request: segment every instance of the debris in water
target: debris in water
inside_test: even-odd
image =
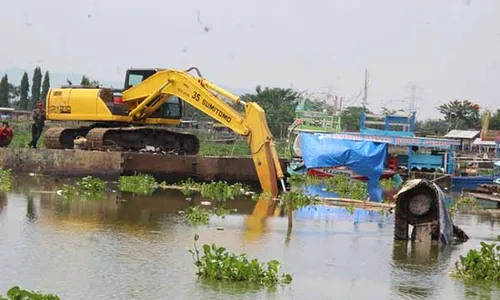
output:
[[[211,202],[207,201],[203,201],[202,200],[201,205],[207,205],[205,206],[211,205]]]
[[[222,227],[216,227],[216,231],[217,230],[221,231],[225,229]]]

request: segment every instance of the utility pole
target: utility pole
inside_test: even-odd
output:
[[[368,86],[368,72],[366,68],[365,70],[365,74],[364,87],[363,102],[363,106],[364,108],[367,104],[367,100]]]
[[[422,98],[418,97],[417,94],[417,90],[422,89],[421,87],[416,84],[412,83],[409,83],[409,85],[410,86],[406,87],[410,89],[410,97],[405,97],[405,99],[407,99],[409,103],[409,112],[411,113],[416,112],[416,106],[417,100],[422,100]]]

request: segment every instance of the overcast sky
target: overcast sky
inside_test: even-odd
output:
[[[252,89],[257,85],[289,87],[312,91],[332,91],[344,96],[353,104],[363,84],[364,68],[370,72],[369,106],[377,111],[381,105],[401,107],[402,103],[397,101],[410,95],[408,84],[413,82],[419,85],[417,106],[420,118],[439,116],[435,106],[456,98],[472,100],[492,109],[500,108],[497,91],[500,80],[500,0],[311,0],[307,1],[287,0],[257,0],[247,1],[225,0],[192,0],[188,1],[148,0],[86,0],[0,0],[0,70],[11,68],[31,69],[36,65],[54,72],[66,72],[87,74],[96,79],[121,81],[127,67],[156,67],[184,69],[191,66],[198,66],[206,78],[225,87],[237,89]]]

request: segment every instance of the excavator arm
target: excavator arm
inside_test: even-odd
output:
[[[263,191],[271,192],[276,197],[279,193],[278,178],[284,191],[284,176],[277,153],[274,140],[267,123],[264,110],[256,103],[243,101],[237,96],[221,88],[202,77],[197,68],[192,68],[186,71],[172,70],[162,70],[152,75],[140,83],[124,91],[122,96],[123,102],[138,103],[129,113],[136,120],[145,119],[153,113],[172,96],[176,96],[192,106],[230,128],[238,134],[246,136],[257,173]],[[244,104],[245,114],[241,114],[219,97],[217,93],[237,104]],[[199,77],[195,77],[188,72],[192,70],[197,71]]]

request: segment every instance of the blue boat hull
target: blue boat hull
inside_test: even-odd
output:
[[[456,192],[460,192],[464,189],[475,189],[481,184],[493,184],[495,180],[499,178],[498,176],[484,175],[486,176],[469,176],[471,177],[463,176],[453,176],[452,181],[452,190]]]

